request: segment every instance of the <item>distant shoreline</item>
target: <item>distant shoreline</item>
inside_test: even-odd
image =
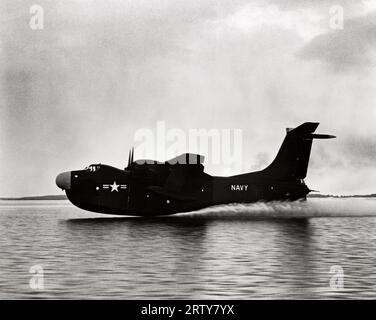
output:
[[[66,195],[46,195],[44,196],[35,196],[17,197],[1,197],[0,200],[68,200]]]
[[[357,195],[336,195],[318,194],[311,194],[306,197],[311,198],[372,198],[376,197],[376,194]]]
[[[37,196],[15,197],[1,197],[0,200],[68,200],[66,195],[45,195],[43,196]],[[376,194],[358,195],[338,195],[318,194],[311,194],[306,197],[311,198],[376,198]]]

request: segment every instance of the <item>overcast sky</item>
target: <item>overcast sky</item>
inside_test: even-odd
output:
[[[264,167],[275,155],[285,134],[285,128],[296,126],[305,121],[317,121],[321,123],[317,132],[338,135],[336,140],[315,141],[306,182],[308,186],[324,193],[346,194],[376,192],[376,50],[376,1],[256,0],[167,0],[37,1],[44,9],[44,30],[32,30],[29,26],[29,8],[36,1],[1,0],[0,9],[0,196],[22,196],[60,193],[54,181],[59,172],[82,168],[91,163],[101,162],[120,167],[126,166],[129,148],[134,144],[134,132],[141,127],[155,129],[157,120],[165,120],[168,128],[219,128],[243,129],[243,171]],[[334,4],[344,6],[344,30],[329,29],[330,9]],[[222,169],[208,166],[206,172],[213,174],[223,174]]]

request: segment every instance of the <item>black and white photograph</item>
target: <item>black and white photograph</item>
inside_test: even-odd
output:
[[[110,300],[155,301],[140,306],[136,311],[140,319],[144,316],[175,318],[179,315],[236,317],[237,308],[231,301],[250,300],[374,300],[376,294],[376,0],[49,0],[0,0],[0,300]],[[183,309],[173,305],[176,300],[186,301]],[[161,307],[157,302],[172,302]]]

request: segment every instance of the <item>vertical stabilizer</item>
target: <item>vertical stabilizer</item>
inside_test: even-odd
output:
[[[265,169],[259,172],[267,177],[284,180],[297,179],[302,179],[306,178],[312,144],[313,139],[327,139],[335,137],[330,135],[314,134],[314,133],[320,123],[307,122],[293,129],[287,128],[286,131],[286,136],[282,144],[274,161]]]

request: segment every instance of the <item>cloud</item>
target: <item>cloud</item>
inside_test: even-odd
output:
[[[304,8],[308,8],[316,10],[320,10],[325,9],[334,5],[339,5],[349,9],[355,10],[357,8],[363,8],[364,4],[360,1],[346,0],[338,0],[334,2],[326,0],[286,0],[282,1],[278,0],[269,0],[269,3],[276,5],[281,9],[286,10],[294,10]]]
[[[346,143],[342,146],[343,151],[342,155],[353,168],[359,167],[376,168],[376,137],[372,134],[369,136],[347,136]]]
[[[298,56],[303,59],[312,60],[317,60],[329,66],[334,70],[339,71],[346,71],[360,68],[363,72],[367,68],[374,67],[376,62],[375,58],[376,40],[376,11],[366,15],[348,20],[345,20],[344,30],[334,30],[324,34],[319,35],[313,39],[308,43],[298,52]]]
[[[250,166],[250,170],[255,171],[261,170],[267,167],[271,162],[270,156],[268,153],[264,152],[261,152],[257,154],[255,158],[254,164]]]
[[[340,148],[351,132],[354,138],[376,134],[375,122],[376,80],[372,71],[360,77],[349,69],[347,73],[333,73],[325,66],[336,61],[333,57],[319,60],[326,62],[318,69],[315,60],[320,58],[322,50],[307,48],[317,41],[305,42],[326,30],[328,13],[327,4],[322,1],[316,6],[310,1],[261,1],[250,4],[247,0],[137,1],[39,1],[46,11],[45,29],[34,33],[28,26],[28,5],[23,1],[12,0],[0,14],[5,15],[0,29],[1,43],[0,59],[3,66],[0,71],[0,131],[0,180],[8,182],[0,185],[0,195],[27,195],[58,192],[53,181],[59,171],[79,168],[96,161],[120,167],[125,165],[129,147],[133,145],[134,132],[142,127],[154,130],[157,120],[165,120],[167,127],[185,130],[196,128],[243,129],[243,167],[248,169],[251,164],[262,166],[268,156],[273,159],[284,137],[286,127],[296,126],[305,121],[320,121],[324,132],[336,134],[340,139],[323,145],[330,163],[320,162],[320,149],[313,149],[312,177],[324,175],[328,168],[337,170],[334,165],[343,158],[344,149]],[[354,153],[354,161],[344,163],[352,170],[362,165],[363,172],[370,162],[357,162],[358,153]],[[325,180],[329,192],[340,192],[342,184]],[[297,57],[296,52],[306,45],[306,58]],[[347,187],[357,189],[359,183],[350,181]],[[207,166],[207,173],[224,174]],[[346,63],[337,59],[338,67]]]

